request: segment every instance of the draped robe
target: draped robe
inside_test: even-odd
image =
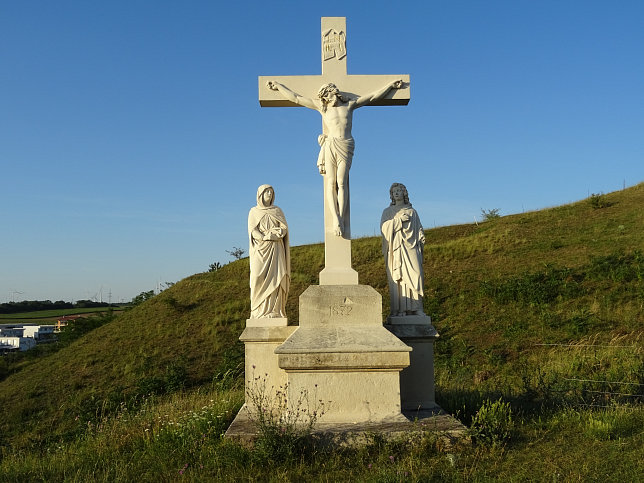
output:
[[[286,317],[285,307],[290,283],[290,254],[288,232],[288,228],[285,217],[281,209],[275,205],[265,206],[261,198],[265,188],[258,192],[258,205],[250,209],[248,221],[250,272],[251,318],[278,317]],[[284,235],[276,240],[262,240],[274,228],[282,228]]]
[[[422,299],[424,294],[423,287],[423,247],[425,240],[424,232],[417,212],[409,204],[388,206],[383,212],[381,220],[382,244],[383,254],[385,258],[389,284],[391,315],[401,315],[422,311],[423,307]],[[404,213],[409,215],[410,219],[404,223],[397,214]]]

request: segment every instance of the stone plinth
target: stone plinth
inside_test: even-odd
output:
[[[332,423],[351,423],[385,421],[402,419],[400,400],[399,372],[409,365],[409,353],[411,349],[384,328],[381,321],[381,295],[371,287],[363,285],[309,286],[300,298],[300,327],[281,345],[274,351],[278,356],[278,366],[287,373],[289,400],[296,400],[303,394],[308,394],[310,400],[323,400],[324,413],[319,422]]]
[[[388,317],[386,327],[391,333],[413,349],[410,358],[410,365],[401,372],[400,379],[401,401],[403,411],[431,410],[438,407],[435,400],[433,344],[435,340],[439,335],[431,323],[431,318],[427,316],[417,316]]]
[[[261,318],[259,319],[248,319],[246,328],[239,338],[245,345],[245,375],[246,405],[250,404],[249,391],[258,386],[256,378],[260,378],[262,386],[277,391],[281,387],[285,387],[287,381],[285,372],[279,368],[277,358],[274,352],[276,348],[284,342],[297,328],[296,326],[287,326],[287,318]]]
[[[350,447],[354,447],[368,444],[373,441],[374,434],[387,441],[420,441],[425,434],[432,434],[440,440],[442,451],[448,452],[461,450],[470,445],[471,441],[467,428],[454,418],[438,408],[431,410],[404,412],[404,418],[393,421],[365,422],[353,423],[328,423],[320,422],[312,428],[311,440],[317,444]],[[252,447],[259,435],[258,429],[249,416],[248,412],[244,406],[224,435],[230,439],[246,446]]]

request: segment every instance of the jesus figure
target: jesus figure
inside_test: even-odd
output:
[[[274,81],[269,81],[267,85],[269,89],[277,91],[285,98],[294,103],[317,111],[321,114],[323,122],[323,133],[318,138],[320,149],[317,165],[320,173],[324,176],[325,196],[333,217],[333,227],[335,235],[340,236],[350,227],[349,220],[345,219],[345,214],[348,201],[347,185],[355,144],[352,135],[352,116],[355,109],[375,102],[381,99],[392,89],[398,89],[403,87],[403,80],[395,80],[376,92],[355,98],[348,98],[342,95],[337,87],[332,83],[325,84],[319,89],[317,99],[306,98],[292,91],[281,83]]]

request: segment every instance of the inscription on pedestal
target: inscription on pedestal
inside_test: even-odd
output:
[[[349,316],[352,310],[352,306],[351,305],[347,305],[341,304],[343,305],[331,305],[329,308],[329,315],[333,317],[334,316],[345,317]]]

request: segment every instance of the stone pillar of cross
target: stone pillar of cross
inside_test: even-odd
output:
[[[403,81],[403,87],[389,90],[385,96],[367,104],[370,105],[407,105],[410,98],[409,75],[348,75],[347,67],[346,17],[321,17],[321,45],[322,75],[286,76],[259,76],[259,99],[261,107],[297,107],[302,105],[286,98],[280,91],[269,88],[269,81],[282,84],[298,95],[309,100],[318,100],[318,92],[321,86],[330,83],[334,83],[343,95],[355,99],[380,90],[386,85],[399,79]],[[343,216],[343,226],[342,235],[338,236],[332,211],[333,201],[329,199],[327,189],[324,189],[325,266],[320,275],[320,285],[358,285],[358,274],[351,266],[350,215],[348,177],[344,189],[346,199]],[[316,158],[312,157],[311,169],[315,169]],[[327,134],[327,127],[323,121],[323,134]],[[336,182],[332,180],[325,179],[325,183]],[[337,213],[337,198],[335,202]]]

